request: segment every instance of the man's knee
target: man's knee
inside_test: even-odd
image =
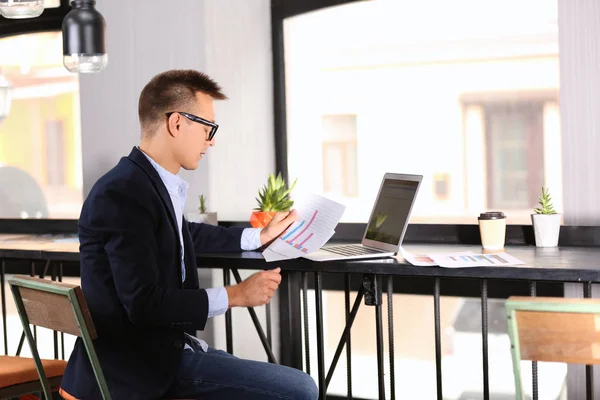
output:
[[[293,380],[295,383],[294,387],[293,400],[317,400],[319,396],[318,388],[313,378],[307,374],[299,370],[294,370],[296,371]]]

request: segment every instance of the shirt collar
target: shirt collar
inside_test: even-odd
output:
[[[171,195],[175,195],[181,199],[185,199],[189,188],[189,184],[183,179],[178,175],[172,173],[164,168],[144,152],[140,148],[140,150],[156,170],[168,191]]]

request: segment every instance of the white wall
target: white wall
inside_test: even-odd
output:
[[[109,61],[107,69],[100,74],[82,75],[80,79],[84,197],[99,177],[116,164],[120,157],[128,154],[132,147],[138,144],[140,135],[137,113],[137,102],[142,88],[156,74],[172,68],[193,68],[202,70],[205,66],[204,46],[198,38],[204,37],[203,26],[199,21],[203,15],[204,1],[184,0],[178,2],[178,10],[187,10],[171,16],[165,16],[164,2],[156,0],[133,0],[122,2],[98,0],[97,7],[107,21],[107,46]],[[202,164],[190,180],[190,194],[207,188],[208,165]]]
[[[600,159],[597,155],[600,151],[600,112],[600,41],[600,3],[596,0],[559,0],[559,31],[561,91],[560,96],[560,109],[562,125],[562,149],[564,216],[564,224],[579,225],[600,225]],[[570,364],[568,368],[568,399],[585,398],[585,366]],[[565,297],[582,297],[582,286],[577,284],[565,284]],[[594,391],[600,390],[600,368],[594,367]],[[593,297],[599,297],[598,285],[594,285]]]
[[[560,107],[562,126],[564,209],[565,223],[573,225],[600,225],[600,156],[600,90],[600,2],[596,0],[559,0],[559,34],[561,82]]]
[[[181,174],[190,184],[186,212],[195,212],[198,206],[198,195],[206,194],[210,208],[219,213],[220,220],[247,220],[254,205],[256,193],[274,167],[274,154],[270,14],[270,2],[266,0],[243,2],[232,0],[179,0],[168,14],[164,1],[155,0],[130,0],[123,2],[99,0],[97,6],[107,20],[107,31],[109,62],[107,69],[101,74],[81,75],[82,150],[83,158],[84,196],[88,193],[94,182],[138,143],[140,133],[137,115],[137,102],[142,88],[154,75],[170,69],[191,68],[206,72],[219,82],[230,99],[216,104],[217,118],[220,128],[216,138],[216,147],[210,150],[196,171]]]
[[[237,0],[205,0],[204,18],[205,26],[205,70],[223,86],[230,100],[217,103],[217,119],[221,125],[217,137],[217,144],[208,154],[210,176],[209,199],[208,204],[219,212],[221,220],[236,220],[247,221],[256,203],[255,198],[260,187],[265,184],[268,174],[274,171],[275,163],[273,128],[273,80],[271,38],[270,0],[241,1]]]

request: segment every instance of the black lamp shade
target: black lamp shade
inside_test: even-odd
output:
[[[104,18],[94,7],[95,1],[76,1],[72,3],[72,9],[65,17],[62,24],[63,38],[63,53],[65,56],[69,55],[80,54],[91,55],[106,54],[105,34],[106,24]]]

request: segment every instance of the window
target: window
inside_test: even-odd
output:
[[[541,104],[524,103],[525,104],[504,104],[484,107],[487,146],[486,147],[488,178],[488,208],[497,209],[528,209],[530,204],[535,204],[537,196],[543,184],[543,154],[542,150],[543,136],[542,118],[543,108]]]
[[[470,156],[466,157],[466,174],[467,198],[472,207],[503,210],[512,215],[513,222],[528,223],[527,219],[532,205],[537,203],[542,186],[549,186],[560,201],[560,193],[562,189],[560,157],[560,123],[558,115],[558,92],[542,92],[527,93],[466,94],[462,96],[464,127],[464,143],[466,151]]]
[[[374,0],[337,6],[292,17],[284,21],[288,171],[291,179],[298,178],[298,188],[323,194],[348,206],[341,222],[366,222],[385,172],[423,174],[423,181],[412,212],[412,222],[427,223],[476,224],[478,213],[496,208],[508,214],[508,224],[528,224],[542,186],[550,187],[557,210],[562,211],[562,175],[559,95],[558,3],[544,0],[475,1],[471,0]],[[395,324],[403,328],[394,330],[397,399],[436,399],[433,303],[430,296],[396,295]],[[444,398],[461,399],[482,398],[480,301],[445,296],[441,298],[442,361]],[[377,362],[373,307],[360,307],[352,331],[353,393],[356,398],[377,398]],[[489,365],[490,399],[515,397],[508,338],[503,320],[504,301],[489,300]],[[331,360],[344,327],[344,293],[333,291],[324,294],[325,360]],[[565,398],[566,364],[539,363],[540,387],[548,388],[545,399]],[[345,358],[343,356],[328,388],[328,395],[346,396]],[[315,331],[314,316],[308,324],[312,336]],[[317,370],[315,357],[311,357],[313,377]],[[352,191],[345,190],[347,181],[355,185]],[[309,343],[311,355],[316,353],[315,344]]]
[[[47,181],[49,186],[62,186],[65,184],[64,155],[64,133],[63,129],[64,125],[63,121],[48,121],[46,124],[46,156],[47,164],[46,168],[47,172]]]
[[[323,137],[322,141],[323,157],[323,191],[328,194],[341,195],[348,197],[356,197],[358,184],[357,179],[357,154],[356,131],[356,115],[327,115],[322,117],[323,127]]]
[[[431,223],[476,223],[479,212],[498,209],[508,214],[508,223],[527,224],[543,184],[550,188],[557,210],[562,212],[562,186],[560,117],[558,105],[559,65],[557,3],[543,0],[498,2],[465,0],[445,1],[372,0],[333,7],[288,18],[284,23],[287,118],[288,171],[291,179],[298,178],[298,187],[308,191],[321,193],[348,206],[341,222],[366,222],[384,172],[421,174],[424,178],[412,213],[412,222]],[[337,141],[326,135],[343,135]]]
[[[11,104],[9,116],[0,123],[0,218],[59,218],[69,219],[78,218],[82,203],[81,139],[78,76],[69,73],[62,64],[62,36],[60,32],[46,32],[9,37],[0,40],[0,52],[3,56],[0,66],[0,71],[11,86]]]

